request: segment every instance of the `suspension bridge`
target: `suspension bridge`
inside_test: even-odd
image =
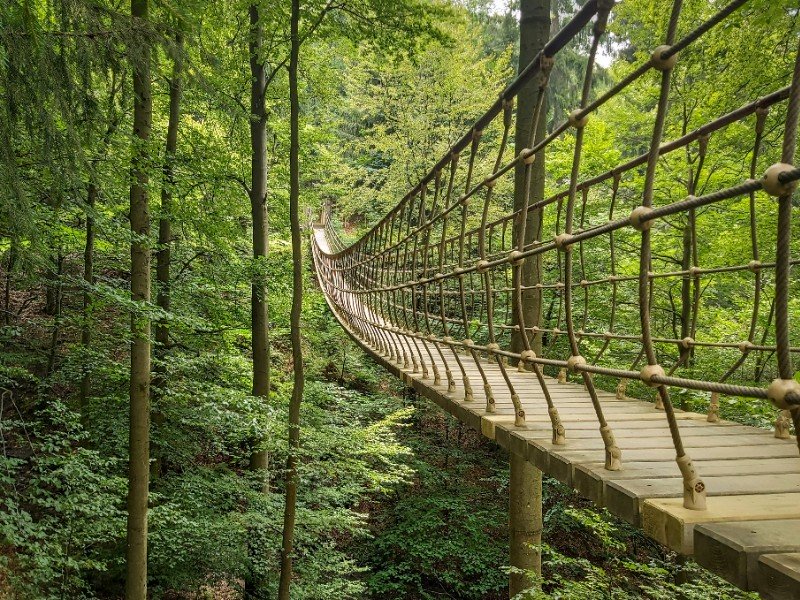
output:
[[[791,438],[800,428],[800,390],[793,364],[800,347],[793,296],[798,287],[790,275],[795,264],[792,197],[800,172],[794,165],[800,97],[800,58],[792,75],[770,92],[673,139],[664,139],[675,69],[681,54],[747,2],[735,0],[679,38],[681,1],[675,0],[662,44],[621,80],[603,89],[594,89],[595,58],[614,2],[589,0],[504,91],[484,115],[378,223],[352,245],[343,244],[327,208],[313,228],[312,249],[317,278],[332,312],[351,337],[386,369],[453,416],[677,552],[688,556],[742,588],[772,599],[800,599],[800,439]],[[652,85],[656,96],[647,151],[597,173],[581,167],[593,114],[635,85]],[[587,29],[590,41],[581,94],[569,116],[548,132],[541,128],[550,75],[559,53]],[[546,196],[537,190],[533,166],[566,139],[574,146],[570,174],[560,190]],[[537,88],[530,140],[525,149],[509,150],[520,92],[528,84]],[[732,140],[748,139],[740,164],[704,178],[708,157]],[[771,432],[720,418],[721,402],[741,403],[772,419]]]

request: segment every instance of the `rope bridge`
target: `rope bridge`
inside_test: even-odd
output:
[[[663,41],[649,58],[607,89],[593,90],[595,60],[613,1],[588,0],[473,126],[404,198],[357,242],[345,248],[326,209],[314,230],[313,251],[317,277],[334,314],[353,337],[393,372],[457,416],[613,511],[643,526],[653,537],[685,553],[725,535],[693,525],[721,521],[800,519],[800,461],[789,430],[800,431],[800,384],[794,378],[793,358],[800,350],[798,334],[790,328],[792,247],[792,195],[800,173],[794,165],[800,97],[800,58],[787,85],[672,140],[663,140],[672,84],[671,72],[682,52],[747,2],[735,0],[678,39],[681,0],[674,1]],[[587,173],[581,166],[592,114],[640,81],[646,86],[651,79],[659,86],[648,150],[603,172]],[[548,132],[543,130],[549,75],[562,50],[586,29],[591,31],[581,94],[568,118]],[[719,419],[720,396],[743,398],[775,409],[774,434]],[[535,164],[565,142],[573,145],[571,169],[563,188],[549,196],[536,192]],[[509,150],[519,92],[527,85],[537,85],[530,140],[522,151]],[[745,131],[750,140],[741,164],[722,173],[708,166],[714,151]],[[753,575],[727,569],[712,551],[706,562],[745,588],[755,586]],[[708,399],[706,416],[677,409],[676,398],[684,405]],[[756,510],[747,495],[765,494],[764,508]],[[800,521],[792,521],[798,546],[780,551],[800,551]],[[769,131],[783,128],[782,142],[772,142]],[[628,396],[652,398],[650,407]],[[515,192],[525,201],[513,209]],[[683,197],[673,199],[680,184]]]

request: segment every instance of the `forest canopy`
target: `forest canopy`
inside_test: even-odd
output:
[[[390,211],[469,130],[519,71],[519,2],[490,0],[312,0],[304,1],[7,0],[0,3],[0,581],[0,600],[84,598],[288,598],[299,599],[507,599],[508,461],[503,451],[424,401],[372,361],[340,328],[314,278],[307,226],[326,210],[344,244],[352,243]],[[670,598],[749,597],[669,552],[552,480],[545,480],[544,570],[530,598]],[[790,83],[800,36],[800,13],[788,2],[750,0],[683,52],[670,78],[673,94],[663,137],[671,141]],[[647,152],[659,100],[653,72],[596,111],[584,138],[583,172],[597,174]],[[663,162],[657,192],[663,204],[749,178],[754,126],[738,122]],[[753,297],[749,278],[719,276],[702,289],[663,287],[653,298],[655,327],[680,340],[691,334],[688,294],[702,294],[703,314],[694,324],[731,344],[746,339]],[[716,264],[747,264],[751,257],[748,202],[744,199],[721,212],[699,212],[694,254],[681,243],[687,223],[676,216],[654,246],[655,262],[664,271],[686,268],[700,257]],[[612,10],[595,73],[594,99],[636,71],[666,29],[672,2],[622,0]],[[583,33],[563,49],[550,74],[543,125],[552,133],[577,105],[592,40]],[[569,185],[576,134],[570,129],[548,148],[542,186],[547,197]],[[694,362],[672,344],[663,352],[699,379],[720,379],[730,367],[729,355],[713,349]],[[769,429],[777,416],[772,406],[731,395],[719,408],[723,417]],[[774,161],[784,133],[782,112],[763,116],[757,173]],[[760,260],[774,260],[776,229],[772,198],[758,198]],[[727,2],[685,0],[679,34],[710,18]],[[730,381],[769,383],[775,357],[750,358]],[[581,8],[576,0],[544,2],[554,34]],[[635,207],[645,176],[642,169],[619,189],[620,202]],[[683,408],[707,411],[709,394],[682,389],[675,402]],[[488,219],[513,211],[513,190],[500,184]],[[763,346],[774,314],[774,299],[766,291],[758,300]],[[633,238],[620,237],[620,275],[635,273]],[[639,323],[637,301],[632,291],[622,299],[617,323]],[[581,220],[606,219],[606,206],[591,196]],[[610,312],[608,301],[583,321],[601,332]],[[618,348],[613,361],[635,364],[638,348]],[[796,277],[791,280],[790,315],[800,317]],[[652,390],[634,382],[630,395],[652,400]],[[606,352],[601,340],[589,344],[593,354]]]

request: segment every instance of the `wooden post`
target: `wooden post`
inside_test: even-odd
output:
[[[509,597],[513,598],[517,594],[538,584],[536,577],[541,575],[541,553],[540,548],[543,523],[542,516],[542,473],[523,457],[511,452],[510,457],[509,513],[509,529],[510,563],[511,567],[524,570],[528,573],[511,573],[509,579]]]

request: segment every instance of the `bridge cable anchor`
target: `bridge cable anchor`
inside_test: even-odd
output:
[[[610,426],[606,425],[600,428],[601,437],[604,443],[605,451],[605,469],[611,471],[618,471],[622,469],[621,459],[622,455],[621,451],[616,444],[614,436]]]
[[[519,395],[515,393],[511,395],[511,399],[515,409],[515,419],[514,426],[519,428],[525,427],[525,412],[522,406],[521,401]]]
[[[484,391],[486,399],[486,413],[496,413],[496,404],[492,389],[489,383],[484,383]]]
[[[783,439],[785,440],[790,438],[790,428],[791,422],[789,410],[781,410],[778,414],[774,426],[775,426],[774,437],[778,439]]]
[[[566,444],[566,436],[565,429],[562,423],[558,412],[555,406],[548,407],[548,412],[552,426],[552,443],[555,445],[562,445]]]
[[[712,423],[719,422],[720,418],[719,415],[720,409],[719,400],[720,392],[712,392],[709,405],[707,416],[707,422]]]
[[[463,376],[464,392],[464,402],[470,402],[474,400],[474,396],[473,391],[469,377],[466,375]]]
[[[684,497],[684,508],[692,510],[706,510],[706,487],[693,465],[691,458],[686,453],[683,456],[677,457],[676,461],[683,477]]]

